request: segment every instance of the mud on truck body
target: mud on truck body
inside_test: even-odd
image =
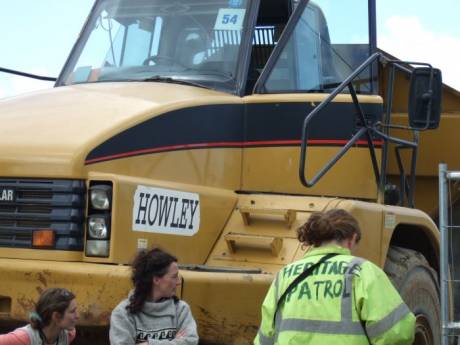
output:
[[[177,294],[191,305],[202,341],[223,344],[250,344],[260,321],[260,305],[276,271],[302,256],[305,250],[296,239],[296,229],[314,212],[339,207],[350,211],[360,222],[364,237],[356,254],[383,266],[417,317],[417,344],[437,344],[440,338],[438,274],[439,233],[428,213],[436,208],[433,195],[425,194],[435,180],[437,164],[420,149],[421,170],[415,166],[420,133],[438,127],[442,92],[446,95],[448,110],[459,111],[457,94],[441,84],[441,72],[428,65],[407,65],[376,49],[375,1],[236,0],[97,0],[54,88],[0,101],[0,196],[0,320],[26,320],[38,293],[48,286],[64,286],[77,293],[83,326],[107,326],[111,310],[130,291],[130,262],[138,250],[158,245],[178,256],[183,280]],[[413,208],[414,200],[423,202],[425,212]],[[428,189],[414,190],[415,179]]]

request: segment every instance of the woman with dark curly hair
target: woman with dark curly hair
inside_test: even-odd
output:
[[[30,324],[26,326],[4,335],[0,335],[0,345],[67,345],[73,341],[75,337],[75,327],[79,318],[75,296],[72,292],[62,288],[49,288],[42,293],[35,307],[35,311],[30,313]]]
[[[112,311],[110,327],[110,344],[115,345],[132,345],[136,344],[149,345],[198,345],[198,338],[196,324],[187,303],[178,299],[175,295],[176,288],[181,282],[176,258],[163,250],[156,248],[149,251],[141,251],[136,257],[132,266],[132,280],[134,287],[127,299],[122,302]]]
[[[303,344],[316,345],[330,344],[353,345],[411,345],[414,338],[415,318],[383,271],[376,265],[362,258],[350,254],[361,239],[361,231],[357,220],[348,212],[342,209],[333,209],[323,212],[312,213],[306,223],[298,229],[297,236],[300,242],[308,248],[303,258],[284,267],[277,275],[262,305],[262,322],[254,345],[299,345]]]

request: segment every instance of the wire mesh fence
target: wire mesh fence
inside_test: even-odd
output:
[[[460,171],[449,171],[446,164],[439,164],[439,223],[441,235],[440,261],[441,309],[442,345],[447,345],[455,342],[455,337],[460,335],[460,201]]]

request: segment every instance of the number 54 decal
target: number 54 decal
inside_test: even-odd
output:
[[[220,8],[218,14],[214,28],[216,30],[241,30],[242,28],[246,9],[244,9]]]
[[[225,14],[222,19],[222,24],[224,24],[224,25],[229,23],[233,24],[237,24],[238,19],[238,15],[233,15]]]

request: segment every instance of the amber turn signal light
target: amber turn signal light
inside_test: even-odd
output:
[[[54,247],[55,243],[55,233],[53,230],[49,229],[42,229],[44,230],[39,230],[33,231],[33,242],[32,240],[33,247]]]

